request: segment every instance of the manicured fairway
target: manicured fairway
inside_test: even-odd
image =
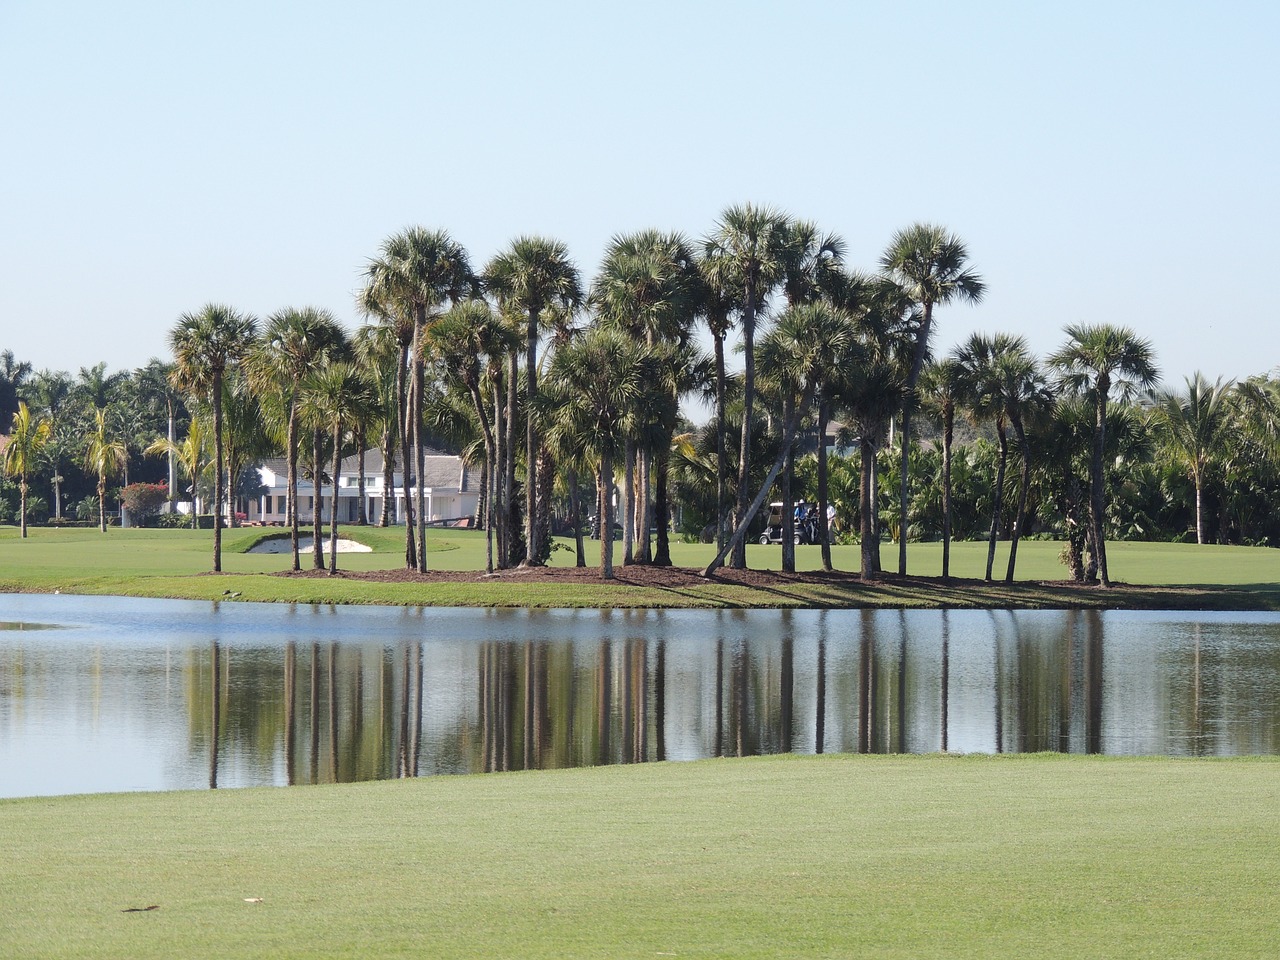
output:
[[[1280,761],[1190,761],[1059,757],[845,757],[765,758],[281,789],[0,801],[5,866],[0,872],[0,942],[5,957],[747,957],[1268,957],[1280,941]]]
[[[258,538],[280,532],[249,529],[226,531],[222,575],[211,578],[211,532],[178,530],[33,530],[30,539],[20,541],[14,528],[0,528],[0,592],[30,590],[147,596],[341,603],[592,607],[597,606],[923,606],[1172,606],[1229,609],[1280,608],[1280,549],[1119,542],[1108,547],[1113,577],[1119,582],[1165,588],[1165,594],[1146,596],[1140,591],[1079,591],[1069,596],[1039,584],[1064,578],[1058,542],[1026,541],[1020,546],[1017,582],[1011,590],[1002,584],[1006,545],[1000,545],[994,585],[977,584],[985,569],[986,544],[956,543],[953,553],[953,575],[969,580],[951,586],[895,584],[891,578],[879,585],[859,585],[855,593],[802,585],[782,593],[712,582],[681,592],[632,589],[623,597],[603,584],[523,583],[511,578],[495,583],[369,583],[338,578],[308,579],[263,576],[288,569],[289,557],[245,552]],[[476,531],[432,530],[428,536],[430,570],[482,571],[485,564],[484,535]],[[374,552],[339,555],[340,569],[356,571],[403,567],[403,531],[345,527],[342,534],[374,547]],[[935,578],[941,571],[939,544],[911,544],[908,568],[915,575]],[[712,558],[710,545],[673,543],[672,556],[677,566],[699,568]],[[774,571],[780,567],[780,547],[748,546],[749,567]],[[857,570],[857,546],[836,546],[832,554],[837,570]],[[818,547],[798,548],[798,569],[811,571],[821,566]],[[1214,595],[1169,596],[1167,588],[1176,584],[1214,588]],[[558,541],[552,566],[573,565],[569,541]],[[589,543],[588,564],[598,563],[598,542]]]

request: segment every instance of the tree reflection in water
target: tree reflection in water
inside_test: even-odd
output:
[[[204,640],[186,649],[162,647],[164,659],[186,664],[183,721],[186,761],[211,788],[250,783],[312,783],[788,752],[985,751],[1158,752],[1190,755],[1276,752],[1280,745],[1280,647],[1266,625],[1237,627],[1177,618],[1159,641],[1142,640],[1126,619],[1090,611],[1047,613],[864,610],[705,614],[697,623],[688,615],[639,612],[491,618],[511,639],[443,639],[423,636],[429,616],[413,619],[415,637],[382,641],[306,637],[304,621],[274,646]],[[97,686],[121,673],[101,646],[88,667]],[[24,678],[13,690],[77,689],[75,683],[35,683]],[[1240,630],[1239,653],[1231,655],[1223,631]],[[139,684],[164,671],[138,669]],[[46,669],[68,662],[65,652]]]

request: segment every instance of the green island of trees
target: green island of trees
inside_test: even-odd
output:
[[[425,450],[453,450],[482,479],[472,528],[483,531],[485,572],[545,566],[568,539],[577,566],[586,566],[590,532],[621,529],[620,543],[600,537],[598,574],[611,580],[619,566],[670,567],[673,540],[714,545],[697,563],[708,578],[722,568],[743,569],[773,502],[782,573],[795,572],[799,543],[819,545],[822,569],[834,570],[832,544],[857,545],[855,569],[865,583],[905,575],[951,578],[954,545],[985,542],[984,582],[1013,584],[1030,540],[1060,542],[1063,580],[1107,586],[1136,577],[1108,563],[1109,541],[1271,546],[1280,538],[1280,379],[1267,372],[1238,383],[1192,373],[1181,388],[1162,389],[1154,347],[1127,326],[1103,321],[1068,325],[1058,350],[1037,358],[1017,332],[979,333],[945,351],[936,348],[945,310],[979,304],[987,288],[963,239],[939,226],[919,222],[892,236],[873,274],[847,266],[843,239],[774,209],[747,204],[727,208],[701,241],[653,229],[613,237],[594,277],[583,277],[563,243],[547,237],[520,236],[480,269],[449,232],[413,227],[389,236],[366,264],[356,306],[367,322],[350,332],[327,310],[287,306],[261,321],[228,305],[208,304],[176,319],[169,336],[170,358],[110,375],[101,363],[70,376],[0,354],[0,420],[8,429],[0,493],[0,522],[60,526],[94,520],[105,534],[116,503],[154,502],[154,484],[165,483],[168,502],[198,502],[183,516],[147,508],[143,522],[212,528],[212,571],[224,569],[223,530],[236,525],[236,505],[258,495],[257,463],[280,457],[287,466],[291,570],[302,571],[300,534],[312,528],[311,569],[338,573],[337,474],[345,457],[370,451],[400,468],[404,569],[431,570],[422,483]],[[908,566],[908,544],[940,544],[940,566]],[[297,510],[299,478],[316,482],[310,518]],[[725,349],[736,330],[742,349],[742,371],[731,374]],[[363,494],[356,526],[387,527],[389,513],[368,517]],[[896,575],[881,565],[884,541],[898,545]],[[334,499],[325,531],[319,492],[327,484]],[[711,408],[705,423],[687,419],[691,402]],[[997,544],[1008,544],[1005,568],[996,570]]]

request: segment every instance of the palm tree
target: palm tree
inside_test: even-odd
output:
[[[1118,388],[1123,396],[1139,389],[1148,390],[1160,379],[1151,345],[1128,328],[1104,324],[1072,324],[1064,328],[1069,341],[1048,359],[1049,364],[1060,372],[1061,383],[1067,388],[1092,395],[1095,409],[1093,446],[1090,467],[1090,526],[1098,561],[1099,575],[1104,586],[1111,586],[1106,559],[1104,533],[1105,498],[1103,464],[1106,441],[1107,406],[1111,389]]]
[[[787,308],[779,317],[777,323],[760,345],[759,365],[782,397],[783,425],[781,445],[772,468],[726,545],[703,571],[703,576],[711,576],[723,562],[728,552],[743,544],[750,524],[782,469],[794,441],[801,414],[811,403],[817,381],[828,364],[828,352],[841,353],[853,338],[847,315],[825,303],[812,303]]]
[[[851,365],[848,375],[842,379],[837,405],[847,418],[858,439],[860,452],[859,481],[859,507],[860,574],[864,580],[875,579],[881,572],[877,510],[876,456],[885,441],[889,420],[901,409],[906,388],[902,366],[892,357],[873,344],[862,344],[860,360]]]
[[[192,529],[197,529],[197,518],[196,501],[199,482],[206,466],[207,447],[206,430],[200,417],[191,417],[185,437],[180,441],[167,438],[159,438],[144,450],[144,455],[153,456],[163,455],[176,462],[190,483],[192,498],[191,523]]]
[[[330,556],[328,572],[330,576],[337,574],[338,516],[341,466],[344,434],[363,418],[376,403],[376,395],[373,386],[358,367],[348,362],[329,359],[303,381],[299,399],[299,415],[306,422],[330,432],[332,445],[332,487],[330,507]],[[315,491],[317,500],[321,494],[318,465],[317,464]]]
[[[412,324],[409,342],[412,380],[407,401],[402,408],[402,443],[413,443],[413,473],[417,479],[414,509],[417,525],[417,556],[406,558],[409,568],[427,570],[426,543],[425,491],[422,479],[425,468],[425,447],[422,435],[422,419],[424,384],[423,334],[428,321],[440,307],[478,293],[479,282],[472,269],[467,251],[445,231],[411,227],[384,240],[378,257],[370,262],[366,271],[367,282],[362,301],[380,315],[410,319]],[[410,464],[407,458],[404,467],[407,506]]]
[[[20,502],[20,537],[24,540],[27,536],[27,505],[29,485],[28,480],[29,474],[36,465],[52,434],[49,421],[41,419],[34,419],[25,401],[19,401],[17,411],[12,418],[8,442],[4,450],[3,466],[6,473],[19,478]]]
[[[958,407],[966,402],[967,396],[963,366],[954,354],[948,357],[930,364],[924,368],[918,385],[922,402],[936,417],[942,428],[942,578],[947,581],[950,577],[950,551],[952,536],[952,456],[955,418]]]
[[[175,388],[211,400],[213,412],[215,481],[214,486],[214,542],[213,571],[221,572],[222,509],[224,501],[222,395],[224,378],[229,367],[239,362],[250,349],[256,333],[256,320],[227,306],[210,303],[197,313],[183,314],[168,336],[175,360],[172,377]]]
[[[32,372],[31,363],[24,361],[17,361],[13,352],[7,349],[0,353],[0,423],[9,423],[18,412],[20,395]]]
[[[881,266],[906,292],[919,311],[913,347],[905,381],[907,393],[901,416],[901,470],[899,500],[899,574],[906,575],[906,533],[908,528],[910,423],[912,410],[916,400],[916,387],[927,355],[931,334],[934,307],[958,300],[978,303],[984,294],[985,284],[979,275],[967,269],[968,250],[959,237],[936,225],[918,223],[896,233],[881,258]]]
[[[258,342],[245,360],[249,385],[258,396],[276,396],[280,401],[286,425],[287,497],[293,571],[300,570],[298,498],[299,408],[301,384],[311,371],[344,351],[346,344],[345,335],[336,318],[329,311],[319,308],[285,308],[270,316]]]
[[[84,450],[84,461],[86,468],[97,477],[97,496],[99,504],[99,523],[101,532],[106,533],[105,500],[107,479],[124,466],[127,450],[123,441],[111,435],[106,409],[99,409],[94,411],[94,426],[87,439]]]
[[[725,288],[733,292],[741,318],[745,364],[743,379],[743,417],[739,459],[734,541],[736,545],[730,564],[735,569],[745,568],[745,532],[747,520],[751,438],[755,397],[755,327],[758,314],[767,307],[768,296],[782,279],[784,250],[788,218],[769,208],[746,204],[727,208],[722,214],[716,230],[704,243],[704,257]]]
[[[653,426],[650,446],[637,451],[640,465],[635,516],[625,519],[642,541],[635,558],[649,563],[649,530],[656,525],[659,531],[659,551],[654,563],[671,565],[666,536],[666,504],[660,496],[657,506],[662,516],[651,517],[649,490],[653,459],[657,459],[657,472],[665,477],[678,402],[681,377],[678,367],[685,356],[682,349],[691,336],[693,320],[704,297],[701,276],[689,242],[680,234],[648,230],[614,238],[607,248],[590,299],[602,320],[643,341],[652,350],[661,343],[673,347],[662,354],[669,361],[663,382],[652,386],[663,393],[663,402],[654,406],[662,421]]]
[[[581,283],[578,271],[562,242],[539,237],[523,236],[515,239],[507,250],[493,258],[485,268],[484,283],[505,308],[522,311],[528,318],[525,338],[526,412],[526,562],[532,565],[544,563],[541,555],[544,544],[538,543],[537,500],[537,457],[539,448],[537,428],[532,414],[537,387],[537,354],[539,327],[544,309],[556,304],[566,309],[578,307],[582,301]]]
[[[963,379],[968,385],[967,404],[973,421],[990,420],[995,424],[998,440],[998,454],[995,480],[992,491],[992,511],[985,578],[989,583],[993,578],[995,551],[1002,518],[1004,487],[1008,456],[1008,428],[1014,419],[1023,455],[1023,476],[1021,505],[1025,510],[1025,494],[1029,478],[1029,459],[1022,416],[1029,395],[1034,392],[1035,364],[1024,337],[1007,334],[974,334],[954,352]]]
[[[399,350],[394,327],[384,324],[369,324],[358,329],[352,339],[353,357],[375,389],[377,402],[369,421],[369,427],[379,435],[378,447],[382,454],[383,476],[381,508],[375,525],[385,528],[390,524],[391,511],[394,501],[394,473],[398,427],[397,373]],[[362,458],[360,473],[362,507],[360,516],[364,516],[364,471]],[[363,449],[357,454],[363,458]]]
[[[552,361],[549,389],[552,399],[548,404],[554,410],[550,428],[563,445],[589,451],[596,461],[601,523],[601,574],[604,579],[613,579],[613,515],[611,490],[614,476],[614,465],[628,429],[625,422],[632,406],[642,395],[655,372],[651,354],[644,345],[616,329],[596,325],[557,351]]]
[[[107,374],[105,361],[90,367],[81,367],[74,388],[74,392],[79,400],[93,410],[104,410],[115,401],[128,376],[127,372],[123,371]]]
[[[727,459],[726,452],[726,419],[727,379],[724,347],[736,301],[729,283],[729,263],[704,251],[697,264],[702,278],[703,299],[699,311],[705,320],[713,339],[715,372],[716,486],[716,541],[718,550],[726,542],[725,505]]]
[[[1160,429],[1165,454],[1184,469],[1195,488],[1195,509],[1197,544],[1205,544],[1205,529],[1203,507],[1203,491],[1208,472],[1226,448],[1233,411],[1231,405],[1233,382],[1218,378],[1212,385],[1199,371],[1185,379],[1186,391],[1181,394],[1165,391],[1157,395],[1156,422]]]
[[[485,473],[487,490],[494,490],[497,471],[497,440],[484,395],[484,371],[482,365],[487,357],[492,363],[505,352],[508,338],[508,330],[486,301],[472,300],[455,305],[433,325],[428,336],[431,351],[440,361],[449,376],[454,376],[466,391],[482,433],[485,452]],[[492,573],[494,568],[493,535],[494,499],[490,494],[485,511],[486,543],[486,571]]]
[[[147,401],[163,404],[167,427],[166,435],[168,440],[174,442],[176,449],[178,408],[182,398],[170,382],[171,365],[153,357],[146,365],[135,370],[134,377],[140,397]],[[170,505],[177,501],[177,464],[174,456],[171,452],[167,458],[167,481]]]
[[[62,518],[61,469],[61,456],[67,444],[65,414],[72,395],[72,382],[66,373],[42,370],[32,377],[28,390],[29,398],[36,411],[50,426],[50,437],[45,449],[51,461],[54,499],[54,518]]]

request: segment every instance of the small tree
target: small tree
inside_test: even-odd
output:
[[[47,421],[34,419],[26,403],[19,400],[17,412],[13,415],[9,442],[4,452],[3,466],[6,473],[19,479],[20,507],[19,511],[21,538],[27,538],[27,518],[29,485],[28,478],[41,452],[47,444],[51,435],[51,428]]]

